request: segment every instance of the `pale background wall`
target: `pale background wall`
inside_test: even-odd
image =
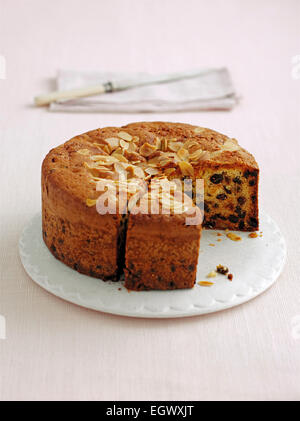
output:
[[[6,58],[7,78],[0,81],[1,201],[0,218],[0,313],[6,317],[7,340],[0,340],[0,399],[269,399],[300,399],[300,340],[292,329],[292,319],[300,313],[299,224],[300,82],[296,67],[292,76],[292,57],[300,53],[300,2],[296,0],[209,1],[199,0],[0,0],[0,54]],[[74,135],[99,126],[121,124],[142,119],[154,119],[188,122],[213,128],[235,137],[256,156],[261,168],[261,205],[280,225],[288,244],[288,262],[282,275],[274,287],[253,301],[231,310],[206,316],[179,320],[142,320],[117,317],[86,310],[64,302],[37,287],[25,273],[18,258],[17,243],[21,229],[29,218],[40,209],[40,163],[48,150]],[[209,65],[228,65],[236,86],[243,98],[241,103],[233,112],[189,113],[156,115],[54,114],[31,106],[33,96],[52,87],[57,68],[164,71],[178,70]]]

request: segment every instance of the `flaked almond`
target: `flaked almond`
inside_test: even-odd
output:
[[[111,155],[112,156],[102,155],[95,155],[91,157],[93,160],[98,161],[102,161],[107,163],[111,163],[118,162],[118,159]]]
[[[140,153],[142,156],[147,157],[151,155],[152,153],[156,151],[156,146],[146,142],[141,146],[140,151]]]
[[[114,150],[118,148],[120,140],[119,138],[111,137],[112,138],[108,138],[104,140],[108,143],[112,150]]]
[[[112,167],[113,163],[114,162],[100,161],[100,160],[96,162],[95,163],[93,166],[93,168],[106,167]]]
[[[190,155],[190,161],[196,161],[196,162],[204,160],[209,159],[210,155],[208,151],[204,151],[200,149],[199,149]]]
[[[133,152],[137,151],[137,144],[133,143],[135,142],[130,142],[129,145],[128,152]]]
[[[160,150],[161,148],[161,139],[158,137],[156,137],[155,140],[155,144],[157,149]]]
[[[108,154],[109,154],[113,151],[112,150],[109,144],[103,146],[103,150]]]
[[[205,281],[200,281],[197,283],[201,286],[209,287],[215,284],[213,282]]]
[[[177,152],[177,155],[179,159],[183,161],[188,160],[189,156],[189,152],[184,148],[180,148]]]
[[[168,168],[164,171],[165,175],[167,175],[168,176],[174,173],[176,170],[175,168]]]
[[[128,133],[124,131],[120,131],[118,134],[119,137],[124,140],[129,142],[132,141],[133,137]]]
[[[164,137],[161,141],[161,150],[165,152],[166,150],[167,152],[168,144],[168,140],[165,138]]]
[[[163,156],[165,154],[161,151],[157,150],[153,152],[148,158],[148,163],[157,163],[159,159],[159,157]]]
[[[128,161],[126,157],[121,154],[117,153],[114,153],[110,156],[112,156],[117,159],[117,160],[121,162],[128,163]]]
[[[128,150],[129,146],[129,143],[122,139],[120,141],[120,146],[121,146],[123,150]]]
[[[122,172],[126,171],[126,169],[128,165],[129,164],[118,162],[116,163],[114,163],[114,169],[118,172]]]
[[[159,172],[160,171],[156,168],[152,167],[148,167],[145,169],[145,173],[149,174],[150,175],[157,175]]]
[[[103,161],[107,159],[105,158],[109,155],[96,154],[98,155],[94,155],[90,156],[91,160],[96,161],[103,160]]]
[[[127,164],[121,163],[115,163],[114,166],[115,171],[119,174],[118,175],[119,180],[126,180],[127,178],[127,173],[126,168],[123,167],[128,165]]]
[[[86,204],[88,207],[92,207],[96,205],[97,201],[96,199],[88,199],[90,198],[86,199]]]
[[[196,160],[200,157],[203,152],[204,151],[200,148],[194,151],[195,152],[190,153],[190,160]]]
[[[217,273],[214,271],[212,271],[205,276],[208,278],[212,278],[217,276]]]
[[[177,153],[173,152],[166,152],[161,156],[170,158],[175,159],[179,160],[178,159]]]
[[[174,160],[169,158],[164,158],[166,159],[161,159],[159,160],[159,164],[161,168],[166,168],[174,165]]]
[[[141,156],[141,155],[136,152],[129,152],[128,150],[124,150],[124,155],[128,160],[132,161],[132,163],[136,162],[136,163],[140,162],[145,161],[145,158]]]
[[[236,139],[230,138],[231,139],[227,139],[221,147],[221,150],[224,151],[232,151],[230,152],[236,151],[240,149]]]
[[[88,149],[80,149],[76,152],[82,155],[85,155],[86,156],[90,154],[90,150]]]
[[[92,144],[97,151],[100,151],[97,153],[106,154],[108,153],[103,150],[103,144],[99,145],[101,144],[93,142]]]
[[[181,142],[169,141],[168,145],[168,149],[173,152],[177,152],[183,147],[183,143]]]
[[[104,166],[90,166],[88,163],[84,162],[84,165],[93,176],[98,177],[105,177],[112,176],[113,174],[113,172],[111,170]]]
[[[94,168],[93,173],[100,177],[106,178],[107,177],[112,177],[114,174],[114,172],[103,167],[101,168]]]
[[[134,169],[134,175],[138,178],[143,178],[145,177],[145,173],[144,173],[143,169],[137,166],[135,166]]]
[[[191,150],[189,149],[196,146],[199,147],[199,143],[195,140],[194,139],[191,139],[187,140],[184,144],[184,148],[188,150]]]
[[[194,175],[194,169],[191,164],[184,161],[181,161],[180,163],[179,161],[179,165],[182,175],[186,176],[190,176],[193,177]]]

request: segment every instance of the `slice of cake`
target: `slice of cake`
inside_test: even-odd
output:
[[[170,195],[159,193],[156,197],[151,190],[130,210],[127,232],[125,260],[125,287],[131,290],[148,290],[152,289],[165,290],[192,288],[196,279],[196,275],[201,233],[202,214],[199,208],[194,206],[192,200],[186,196],[176,198],[173,191]]]

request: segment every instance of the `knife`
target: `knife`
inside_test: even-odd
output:
[[[69,90],[57,91],[35,97],[35,105],[40,106],[47,105],[55,101],[68,100],[89,96],[110,93],[125,90],[136,87],[162,83],[167,83],[182,79],[191,78],[211,72],[211,69],[204,69],[202,70],[162,74],[158,75],[147,75],[143,76],[137,80],[132,79],[118,80],[113,80],[105,82],[105,83],[87,87],[77,88]]]

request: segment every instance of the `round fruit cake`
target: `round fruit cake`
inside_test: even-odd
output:
[[[202,226],[206,228],[254,231],[258,229],[258,189],[259,169],[254,157],[239,145],[236,140],[209,129],[186,124],[159,122],[140,122],[121,127],[108,127],[91,131],[75,137],[50,151],[43,161],[42,170],[42,206],[43,238],[48,248],[55,257],[79,272],[106,280],[118,280],[121,274],[125,272],[125,286],[136,290],[159,289],[171,289],[192,287],[195,282],[201,230],[201,223],[186,225],[184,215],[174,212],[169,215],[149,215],[132,213],[127,201],[113,213],[101,214],[97,208],[98,193],[97,183],[102,180],[115,182],[124,176],[126,183],[141,184],[165,177],[169,180],[188,178],[192,180],[192,196],[195,200],[195,183],[197,179],[204,179],[204,218]]]

